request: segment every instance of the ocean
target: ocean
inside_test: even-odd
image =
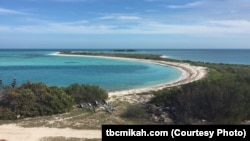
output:
[[[169,82],[176,80],[181,76],[181,72],[174,68],[161,66],[149,63],[123,60],[82,57],[56,56],[50,54],[60,51],[60,49],[48,50],[12,50],[2,49],[0,52],[0,78],[3,82],[4,85],[10,85],[15,77],[19,86],[20,85],[28,81],[33,82],[42,82],[48,85],[65,86],[75,83],[97,85],[107,90],[107,91],[122,90],[145,87],[162,83]],[[122,52],[125,53],[156,54],[165,56],[174,59],[216,63],[235,64],[241,64],[250,65],[250,50],[244,49],[164,49],[141,49],[130,52]],[[71,49],[69,50],[76,51],[100,52],[117,53],[112,50],[101,50]]]
[[[142,62],[125,60],[110,59],[86,57],[60,56],[51,55],[60,50],[0,50],[0,78],[4,85],[10,85],[15,78],[18,85],[28,82],[42,82],[48,85],[52,86],[54,85],[64,87],[68,86],[74,83],[96,85],[107,90],[107,91],[122,90],[145,87],[162,83],[169,82],[176,80],[181,77],[181,72],[175,68],[171,67],[166,67],[154,64]]]
[[[164,55],[169,58],[181,60],[186,60],[202,62],[218,63],[231,64],[235,64],[250,65],[250,49],[170,49],[166,50],[141,50],[141,52],[155,54]]]
[[[145,54],[149,54],[164,55],[165,57],[180,60],[186,60],[202,62],[217,63],[231,64],[235,64],[250,65],[250,49],[137,49],[137,50],[125,52],[120,52],[123,53],[132,53]],[[112,50],[86,50],[84,51],[95,52],[100,52],[117,53]]]

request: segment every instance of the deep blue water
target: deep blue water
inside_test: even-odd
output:
[[[181,49],[176,50],[172,49],[168,50],[144,50],[140,51],[140,52],[164,55],[170,58],[181,60],[186,60],[197,61],[215,63],[235,64],[241,64],[250,65],[250,49]]]
[[[169,58],[181,60],[199,61],[202,62],[218,63],[233,64],[241,64],[250,65],[250,49],[139,49],[134,52],[124,52],[127,53],[132,53],[147,54],[151,54],[164,55],[168,57]],[[102,52],[117,53],[110,50],[84,50],[82,51]]]

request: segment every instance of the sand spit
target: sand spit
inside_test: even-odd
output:
[[[165,83],[153,86],[145,87],[146,88],[128,89],[130,90],[113,91],[109,92],[109,96],[121,96],[131,94],[136,94],[144,92],[155,91],[157,91],[166,88],[180,85],[189,83],[194,81],[199,80],[205,77],[207,73],[206,69],[205,67],[197,66],[193,66],[187,63],[170,62],[164,61],[153,60],[139,59],[130,58],[116,57],[101,56],[81,55],[61,54],[58,52],[52,54],[50,55],[63,56],[69,56],[88,57],[100,58],[117,59],[133,61],[139,61],[156,64],[159,65],[174,67],[180,70],[182,73],[181,77],[179,79],[172,82]]]

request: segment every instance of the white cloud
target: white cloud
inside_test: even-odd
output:
[[[140,20],[141,18],[137,16],[118,16],[117,19],[122,20]]]
[[[166,6],[167,8],[176,9],[188,8],[197,6],[202,4],[202,2],[198,1],[190,3],[189,3],[182,5],[170,5]]]
[[[62,23],[60,24],[69,25],[84,25],[89,23],[89,21],[85,20],[78,20],[80,21],[67,22]]]
[[[0,14],[9,15],[9,14],[22,15],[26,15],[27,13],[15,10],[8,9],[4,8],[0,8]]]
[[[250,22],[246,20],[222,20],[220,21],[210,21],[211,26],[221,28],[219,29],[224,29],[223,31],[224,33],[241,34],[241,33],[250,34]]]
[[[209,21],[209,23],[220,26],[227,27],[236,27],[234,26],[245,28],[243,29],[248,29],[249,31],[250,27],[250,22],[246,20],[223,20],[219,21]]]
[[[0,26],[0,31],[3,32],[7,32],[11,30],[10,27],[11,26]]]
[[[117,15],[113,14],[115,15],[110,15],[101,17],[98,19],[105,20],[141,20],[142,18],[137,16],[133,16],[121,15]]]
[[[165,14],[165,17],[169,19],[168,20],[174,22],[172,21],[183,22],[201,22],[215,20],[237,20],[235,21],[242,20],[250,20],[250,1],[248,0],[218,0],[201,0],[191,3],[190,3],[179,5],[163,5],[164,7],[168,9],[167,14]],[[168,10],[171,9],[173,10]]]
[[[115,18],[115,16],[108,15],[110,16],[104,16],[99,18],[99,19],[104,20],[116,19]]]
[[[32,25],[14,26],[1,26],[0,24],[0,30],[3,34],[3,32],[14,33],[19,33],[38,34],[92,34],[105,33],[109,33],[113,27],[113,26],[98,24],[100,25],[85,25],[75,24],[72,22],[74,24],[69,23],[50,23],[41,25]]]
[[[167,24],[156,22],[140,22],[135,25],[130,25],[125,28],[120,27],[119,25],[91,23],[92,24],[84,24],[85,22],[79,22],[57,23],[53,22],[45,24],[36,25],[16,26],[0,26],[0,31],[3,33],[9,32],[14,33],[24,33],[47,34],[51,34],[55,33],[64,34],[174,34],[197,35],[204,35],[213,36],[222,35],[224,36],[241,34],[248,35],[250,34],[250,21],[235,20],[233,21],[209,21],[202,24],[183,25],[173,24]],[[78,23],[83,23],[79,25]]]

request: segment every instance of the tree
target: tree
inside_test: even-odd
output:
[[[108,95],[106,91],[97,86],[90,85],[86,84],[82,84],[82,85],[75,83],[65,88],[66,93],[73,97],[76,103],[89,102],[94,102],[92,101],[107,99],[108,97]]]
[[[238,124],[245,120],[248,120],[250,117],[249,100],[250,102],[250,66],[232,65],[225,65],[207,64],[209,67],[209,73],[207,78],[202,80],[187,84],[177,88],[166,89],[162,91],[156,92],[156,97],[150,102],[156,104],[163,103],[165,107],[168,107],[168,109],[176,109],[174,110],[168,110],[171,117],[178,124],[182,123],[189,124],[198,122],[204,120],[209,123],[224,124]]]
[[[14,89],[11,87],[7,87],[3,89],[2,95],[3,95],[1,99],[0,100],[0,119],[16,119],[17,117],[21,118],[39,116],[45,115],[49,115],[61,113],[69,111],[72,107],[74,103],[72,97],[66,94],[64,90],[61,88],[55,86],[51,87],[48,87],[42,83],[29,83],[29,82],[19,87]]]

